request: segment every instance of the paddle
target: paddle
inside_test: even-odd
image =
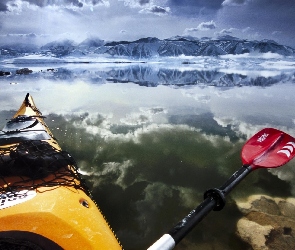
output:
[[[259,168],[274,168],[282,166],[292,159],[295,155],[295,138],[279,130],[271,128],[265,128],[256,134],[246,142],[242,149],[241,155],[243,166],[237,171],[219,188],[214,188],[206,191],[204,195],[204,200],[198,207],[193,210],[185,217],[173,228],[166,234],[165,234],[147,250],[169,250],[174,248],[176,244],[178,244],[211,210],[218,211],[224,207],[226,195],[251,172]]]

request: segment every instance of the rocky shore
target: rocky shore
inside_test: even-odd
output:
[[[238,202],[237,204],[239,209],[245,216],[239,220],[237,224],[237,235],[244,241],[250,245],[253,250],[289,250],[295,248],[295,198],[289,198],[285,199],[281,198],[275,198],[264,195],[254,195],[249,197],[246,202]]]

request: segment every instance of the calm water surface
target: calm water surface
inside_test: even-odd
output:
[[[201,202],[204,191],[210,188],[219,186],[241,166],[240,152],[245,140],[264,127],[275,127],[295,136],[295,111],[294,104],[295,82],[295,71],[265,71],[261,70],[230,72],[230,70],[210,69],[195,70],[190,66],[164,68],[159,66],[133,65],[76,65],[27,65],[34,72],[27,75],[13,75],[0,78],[0,125],[3,126],[21,104],[27,92],[31,94],[40,110],[47,117],[46,121],[59,141],[63,149],[69,151],[75,158],[89,184],[94,197],[125,249],[145,249]],[[225,209],[220,212],[213,212],[186,237],[176,249],[249,249],[235,234],[237,221],[242,215],[236,207],[236,201],[245,199],[251,194],[265,194],[276,197],[289,197],[295,195],[295,161],[274,171],[259,170],[248,176],[228,197]],[[5,69],[13,70],[24,66],[11,65]]]

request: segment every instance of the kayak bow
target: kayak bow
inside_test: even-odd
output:
[[[56,250],[63,249],[78,250],[93,249],[122,249],[113,233],[96,204],[91,200],[89,191],[77,170],[75,162],[69,154],[61,149],[53,135],[44,121],[41,112],[37,109],[31,96],[28,93],[20,108],[0,133],[0,249],[11,249]]]

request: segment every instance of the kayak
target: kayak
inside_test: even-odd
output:
[[[67,152],[62,150],[57,141],[44,121],[42,114],[36,106],[31,95],[27,94],[21,106],[14,116],[6,124],[0,133],[0,249],[51,250],[67,249],[72,250],[109,249],[113,250],[122,249],[121,245],[96,204],[91,198],[89,190],[80,175],[74,159]]]

